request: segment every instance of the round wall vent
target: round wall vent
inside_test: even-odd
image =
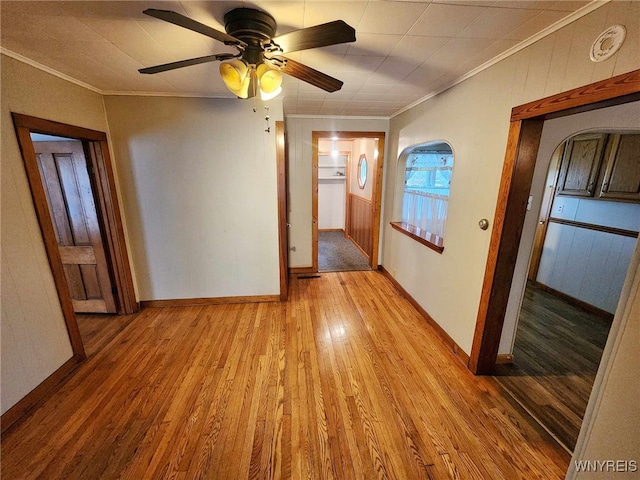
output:
[[[591,46],[590,57],[593,62],[600,62],[606,60],[615,54],[621,48],[626,36],[626,28],[622,25],[615,25],[608,28],[598,36]]]

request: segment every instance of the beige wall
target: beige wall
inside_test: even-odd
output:
[[[640,2],[611,2],[456,86],[391,119],[386,168],[386,187],[384,217],[383,265],[441,326],[465,352],[470,353],[491,231],[481,231],[477,225],[480,219],[487,218],[492,225],[505,150],[511,109],[517,105],[639,68]],[[403,180],[397,175],[398,154],[409,145],[444,139],[452,145],[455,162],[443,254],[437,254],[389,227],[388,222],[394,220],[394,197]],[[590,43],[607,27],[622,22],[627,28],[627,42],[614,57],[600,64],[591,63],[588,55]]]
[[[282,103],[277,100],[270,102],[271,132],[267,133],[261,106],[254,112],[254,101],[242,102],[238,100],[158,97],[106,96],[105,103],[118,170],[140,300],[151,300],[263,295],[279,294],[276,173],[274,121],[282,119]]]
[[[289,267],[312,267],[312,210],[311,173],[312,161],[312,131],[337,131],[388,132],[389,121],[385,119],[304,117],[294,116],[286,118],[286,126],[288,141],[288,163],[289,211],[288,220],[291,225],[289,232],[289,245],[290,249],[289,262]]]
[[[376,160],[375,151],[377,147],[377,140],[372,138],[356,138],[354,144],[350,175],[350,187],[349,191],[353,194],[372,201],[373,184],[371,175],[375,172],[376,166]],[[358,167],[359,159],[362,154],[366,155],[368,173],[364,188],[360,189],[358,182]]]
[[[2,377],[1,400],[3,413],[55,371],[72,356],[71,347],[36,216],[10,113],[15,112],[106,132],[107,125],[101,96],[3,55],[1,59],[1,127],[2,131],[1,172],[1,210],[2,214],[1,237],[2,258],[1,263],[1,321],[2,343],[1,347]]]

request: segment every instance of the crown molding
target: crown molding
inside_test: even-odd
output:
[[[193,93],[165,92],[149,92],[127,91],[104,91],[101,93],[105,96],[131,96],[154,97],[169,97],[192,98],[204,98],[227,99],[235,99],[238,97],[227,95]]]
[[[0,46],[0,53],[26,64],[64,80],[89,90],[102,95],[103,91],[98,88],[74,78],[26,57]]]
[[[284,116],[287,118],[299,118],[322,119],[335,119],[337,118],[341,120],[343,119],[360,120],[388,120],[392,117],[386,116],[356,116],[318,115],[294,114],[289,114]]]
[[[430,93],[418,100],[404,107],[393,114],[389,117],[393,118],[436,96],[481,72],[535,43],[545,37],[568,25],[610,2],[612,0],[593,0],[592,2],[579,9],[529,38],[514,46],[465,74],[438,90]]]

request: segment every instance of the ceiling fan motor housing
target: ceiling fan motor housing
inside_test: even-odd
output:
[[[275,35],[277,25],[275,20],[272,16],[265,12],[249,8],[236,8],[226,13],[224,17],[225,29],[228,34],[243,41],[248,45],[243,53],[242,58],[249,64],[257,65],[263,62],[264,55],[262,43],[267,42]]]

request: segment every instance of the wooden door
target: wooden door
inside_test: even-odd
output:
[[[34,148],[46,196],[67,283],[75,313],[117,313],[113,291],[89,175],[81,141],[59,141],[57,142],[34,142]]]

